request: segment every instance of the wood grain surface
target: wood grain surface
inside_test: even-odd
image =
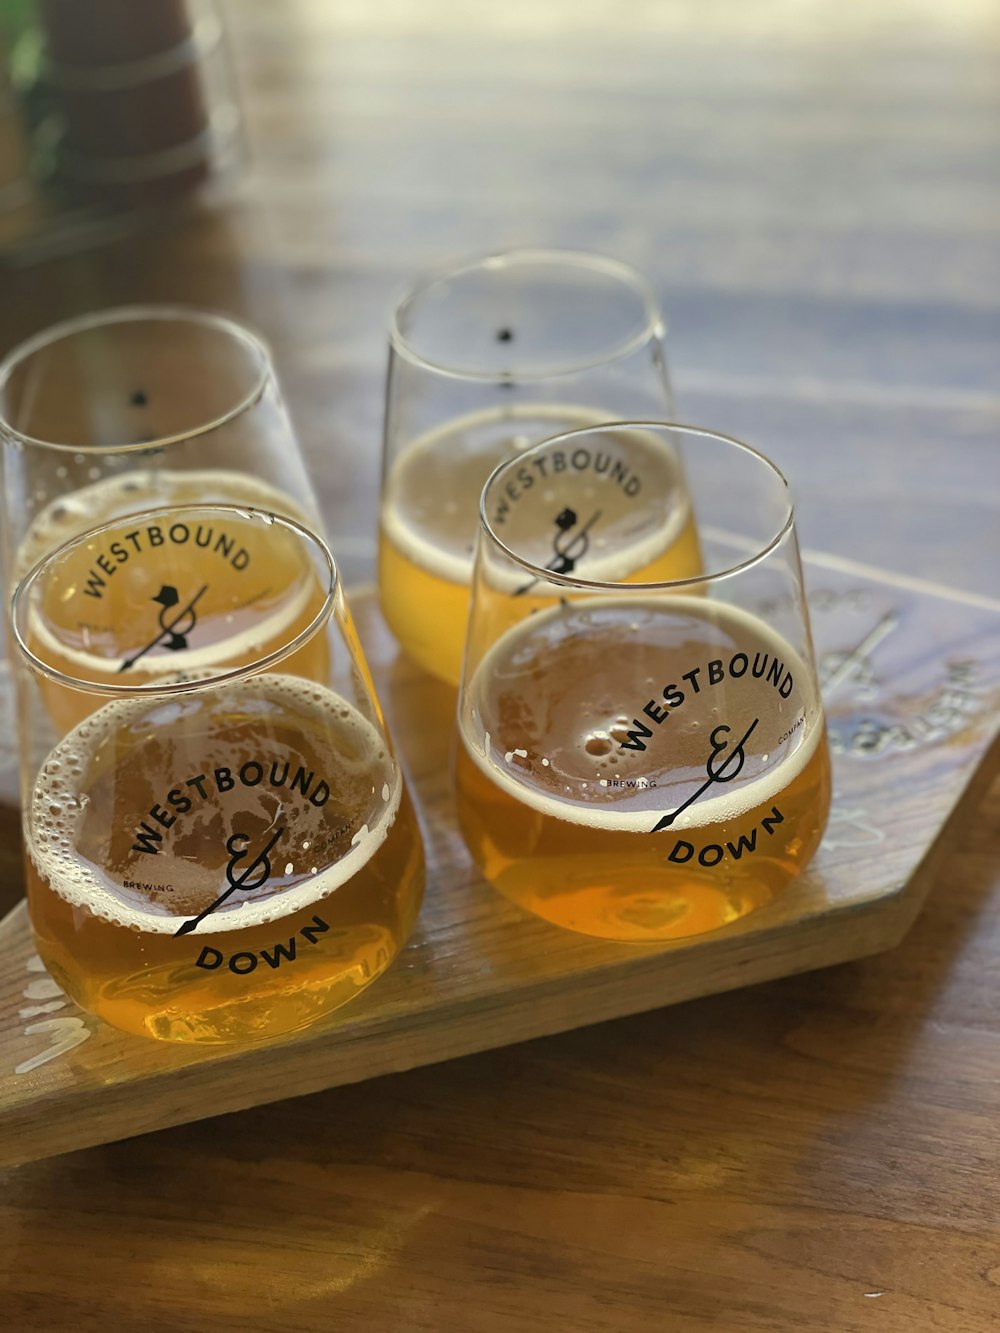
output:
[[[506,5],[400,0],[233,0],[228,11],[254,155],[253,174],[231,206],[179,229],[38,269],[0,273],[0,351],[58,317],[126,299],[180,299],[224,308],[253,322],[271,339],[348,579],[371,575],[386,307],[394,290],[422,265],[493,246],[536,242],[606,249],[647,268],[665,299],[680,414],[762,446],[793,476],[804,544],[989,597],[997,595],[1000,395],[1000,32],[991,0],[883,0],[880,4],[511,0]],[[897,950],[869,960],[9,1170],[0,1193],[0,1327],[36,1331],[356,1330],[797,1333],[992,1333],[1000,1318],[1000,789],[975,804],[919,920]]]

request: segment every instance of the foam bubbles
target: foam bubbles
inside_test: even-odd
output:
[[[520,418],[530,422],[532,443],[571,428],[593,426],[607,417],[599,411],[563,404],[528,404],[468,414],[415,439],[397,457],[387,479],[380,519],[383,533],[404,558],[437,577],[453,583],[467,584],[475,534],[475,517],[482,488],[494,467],[517,452],[515,422]],[[652,562],[677,540],[690,516],[686,505],[678,504],[666,523],[657,523],[642,533],[618,533],[613,548],[604,553],[596,536],[585,574],[593,579],[614,579]],[[573,504],[593,504],[599,488],[583,473],[573,471],[557,486],[546,483],[530,493],[546,507],[567,504],[567,483]],[[660,439],[633,430],[627,436],[636,465],[644,452],[651,467],[663,467],[666,456]],[[440,501],[440,477],[447,476],[450,489],[464,493],[465,501],[455,510],[449,510]],[[523,575],[511,572],[511,580],[523,581]]]
[[[529,665],[544,657],[555,683],[560,677],[560,623],[567,620],[576,628],[583,618],[574,608],[572,615],[555,610],[527,618],[500,638],[482,660],[467,687],[466,702],[459,715],[460,736],[470,758],[490,781],[520,802],[552,818],[588,827],[648,833],[656,807],[668,809],[666,789],[694,785],[697,775],[676,745],[649,753],[626,744],[636,722],[622,711],[597,715],[582,705],[573,716],[578,732],[569,724],[555,736],[544,733],[545,747],[553,758],[552,766],[510,762],[513,752],[501,749],[519,734],[505,736],[495,696],[523,688],[523,673],[508,669],[515,656],[527,656]],[[748,775],[743,784],[732,788],[716,787],[699,800],[692,819],[698,826],[735,818],[774,799],[807,767],[823,737],[822,713],[810,672],[793,648],[758,618],[731,606],[713,606],[702,599],[672,596],[669,617],[680,616],[760,644],[791,665],[808,719],[787,752],[776,755],[772,746],[763,762],[774,761],[766,771]],[[623,614],[620,599],[593,599],[587,612],[597,638]],[[665,612],[657,606],[631,603],[626,622],[655,623]],[[698,735],[690,701],[683,712],[670,709],[674,741],[678,724]],[[536,717],[544,717],[552,698],[533,677],[531,687]],[[614,709],[631,690],[627,670],[615,668]],[[704,727],[714,727],[719,708],[702,701]],[[573,785],[560,788],[553,785],[552,776],[576,778]],[[487,720],[494,726],[493,738],[487,731],[484,744],[478,739]],[[542,736],[526,739],[537,756]],[[657,802],[654,787],[664,786],[664,802]],[[697,752],[703,776],[704,740]],[[528,640],[534,640],[533,650],[524,654]]]
[[[61,795],[64,772],[85,773],[97,748],[117,734],[149,718],[149,702],[135,699],[111,702],[84,720],[59,743],[42,767],[32,794],[26,848],[41,878],[71,906],[83,908],[112,923],[147,933],[173,934],[183,916],[165,915],[122,902],[99,868],[82,858],[77,851],[78,835],[90,801],[86,792]],[[383,803],[370,823],[364,823],[351,840],[351,852],[307,880],[259,901],[243,902],[239,907],[210,915],[192,934],[210,934],[266,924],[283,918],[326,897],[362,868],[387,838],[394,823],[402,796],[402,774],[396,764],[382,787]],[[273,674],[254,677],[229,688],[225,698],[244,705],[258,701],[289,714],[317,713],[317,723],[338,715],[341,744],[336,753],[338,768],[372,765],[372,755],[385,763],[385,751],[379,731],[363,716],[333,692],[296,677]],[[224,761],[228,747],[225,734],[220,731],[218,757]],[[211,745],[205,745],[206,770],[214,758]]]
[[[19,579],[44,555],[89,528],[144,507],[172,504],[248,503],[259,508],[287,514],[294,518],[304,518],[300,507],[289,497],[255,477],[220,469],[187,472],[168,470],[132,471],[123,475],[100,478],[99,470],[91,466],[87,474],[91,482],[67,496],[60,496],[39,513],[32,523],[16,555],[15,577]],[[73,459],[79,466],[86,460],[78,453]]]

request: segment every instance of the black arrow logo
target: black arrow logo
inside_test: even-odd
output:
[[[278,829],[264,848],[240,875],[236,875],[235,866],[249,854],[249,835],[235,832],[227,841],[226,846],[231,858],[226,870],[226,876],[229,887],[207,908],[196,917],[184,922],[175,933],[175,937],[191,933],[209,915],[224,903],[235,890],[249,892],[265,884],[271,873],[270,853],[285,831],[283,827]]]
[[[578,521],[575,511],[567,507],[555,518],[556,531],[553,538],[554,555],[544,567],[552,572],[559,574],[567,574],[572,573],[577,563],[586,553],[589,547],[589,530],[600,517],[602,511],[596,511],[579,531],[573,531]],[[535,578],[516,590],[514,595],[521,595],[531,590],[540,580]]]
[[[168,622],[167,616],[181,600],[176,588],[171,585],[163,585],[158,593],[151,600],[160,605],[159,620],[160,630],[148,644],[136,653],[123,661],[118,670],[120,674],[129,669],[151,650],[162,644],[168,651],[178,651],[188,647],[188,637],[197,623],[196,604],[207,590],[208,585],[204,585],[189,603]]]
[[[723,761],[716,768],[716,759],[729,747],[729,740],[725,738],[720,739],[720,733],[725,733],[727,738],[732,729],[726,724],[721,724],[713,729],[710,737],[712,751],[706,762],[707,781],[676,810],[662,817],[650,831],[654,833],[668,827],[713,784],[730,782],[736,778],[742,770],[745,760],[745,746],[760,720],[755,718],[741,739],[732,749]]]

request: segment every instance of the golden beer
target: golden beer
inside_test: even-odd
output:
[[[538,612],[505,633],[485,655],[463,689],[456,774],[459,821],[474,859],[488,880],[508,898],[552,923],[587,934],[634,942],[693,936],[737,920],[770,900],[814,854],[826,823],[830,799],[830,770],[823,718],[813,673],[790,645],[755,616],[727,604],[677,594],[657,597],[598,597]]]
[[[456,686],[460,680],[470,598],[469,590],[481,491],[497,464],[558,431],[593,424],[598,414],[572,407],[531,405],[521,408],[469,414],[419,438],[397,456],[384,483],[381,512],[379,558],[379,596],[388,623],[406,652],[426,670]],[[599,535],[591,549],[588,577],[656,581],[696,575],[701,568],[698,541],[677,458],[656,438],[635,430],[623,434],[622,443],[629,458],[629,477],[655,473],[662,488],[676,491],[676,503],[669,522],[642,534],[640,541],[608,545],[607,559],[601,562]],[[603,496],[602,523],[626,523],[639,493],[603,485],[618,462],[599,450],[588,454],[588,463],[577,468],[570,450],[560,473],[525,472],[530,484],[537,488],[532,499],[549,497],[553,512],[572,506],[591,514],[597,495]],[[589,451],[577,449],[577,463]]]
[[[235,514],[186,520],[182,512],[165,519],[136,521],[129,516],[143,500],[187,504],[206,495],[257,510],[295,515],[296,506],[285,496],[250,477],[216,471],[203,473],[134,473],[101,481],[52,503],[35,521],[22,545],[17,562],[22,572],[52,549],[103,521],[122,520],[68,551],[47,580],[28,627],[27,646],[53,670],[94,683],[147,684],[168,670],[177,678],[253,663],[291,640],[310,625],[325,601],[326,589],[305,548],[290,530]],[[93,696],[47,688],[47,710],[60,730],[68,730],[97,704]],[[322,681],[327,671],[327,646],[323,636],[315,636],[286,662],[291,672]]]
[[[181,696],[116,700],[88,717],[53,749],[35,781],[25,822],[30,912],[39,952],[52,975],[81,1006],[129,1033],[196,1043],[245,1042],[295,1030],[343,1004],[386,970],[407,937],[419,909],[424,881],[420,836],[398,766],[375,724],[327,687],[292,676],[273,673]]]
[[[192,471],[164,468],[132,469],[58,496],[34,517],[15,554],[13,565],[15,583],[40,559],[78,535],[120,516],[150,508],[167,506],[233,504],[284,515],[301,522],[308,520],[300,505],[282,491],[251,475],[220,468]]]

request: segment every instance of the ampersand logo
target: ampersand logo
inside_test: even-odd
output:
[[[731,729],[728,724],[720,724],[713,729],[710,736],[711,752],[706,761],[707,780],[677,809],[661,817],[651,831],[655,833],[672,825],[678,817],[715,784],[725,784],[737,778],[742,770],[745,762],[745,746],[759,722],[759,718],[755,718],[739,741],[729,750]],[[718,758],[728,750],[729,754],[719,763]]]
[[[578,528],[578,517],[573,509],[566,507],[555,518],[555,531],[552,543],[554,554],[544,567],[554,573],[561,574],[572,573],[580,559],[586,554],[590,544],[589,531],[601,515],[601,510],[595,511],[583,526]],[[529,591],[539,580],[535,578],[516,590],[515,595],[521,595]]]
[[[179,651],[188,648],[188,637],[196,626],[197,620],[196,604],[208,589],[208,585],[204,585],[186,605],[169,619],[170,614],[182,599],[173,585],[163,585],[158,593],[151,600],[160,605],[158,633],[139,651],[123,661],[118,670],[122,673],[132,667],[144,656],[158,646],[162,645],[169,651]]]
[[[237,890],[248,892],[261,887],[271,875],[270,853],[286,830],[282,826],[273,835],[266,845],[240,874],[236,874],[236,866],[249,855],[249,834],[235,833],[227,840],[226,847],[231,857],[225,872],[229,887],[207,908],[196,917],[184,922],[175,933],[175,937],[193,932],[204,919],[218,908]]]

